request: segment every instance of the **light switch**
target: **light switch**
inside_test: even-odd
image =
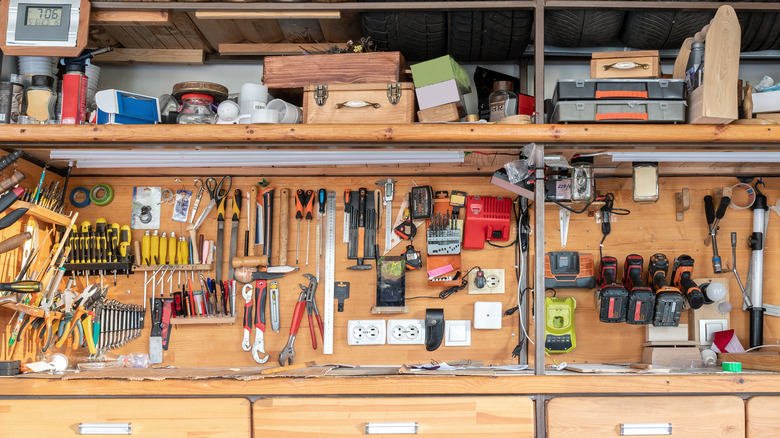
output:
[[[445,320],[445,333],[444,346],[471,346],[471,320]]]
[[[714,333],[721,331],[728,330],[728,320],[724,319],[701,319],[699,322],[699,333],[700,337],[699,342],[701,344],[711,344],[713,341]]]

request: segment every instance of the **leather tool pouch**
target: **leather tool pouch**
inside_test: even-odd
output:
[[[434,351],[439,348],[443,340],[444,334],[444,314],[443,309],[426,309],[426,318],[425,322],[426,326],[426,351]]]

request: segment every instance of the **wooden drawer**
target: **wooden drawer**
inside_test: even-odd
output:
[[[648,396],[644,397],[562,397],[551,400],[547,406],[547,420],[548,438],[562,438],[566,437],[583,438],[621,437],[621,425],[626,424],[657,423],[671,423],[672,436],[691,438],[711,438],[722,437],[737,438],[745,436],[745,412],[743,400],[736,396],[705,396],[675,397],[669,396],[657,397]]]
[[[764,396],[750,398],[747,402],[746,414],[747,418],[747,438],[775,438],[780,436],[780,422],[778,422],[778,412],[780,412],[780,397]]]
[[[132,436],[149,437],[223,437],[228,438],[251,437],[250,401],[246,399],[207,399],[185,398],[181,399],[56,399],[0,400],[0,438],[11,438],[37,436],[60,437],[79,436],[79,423],[132,423]]]
[[[253,418],[255,437],[282,437],[287,438],[316,436],[320,438],[333,437],[366,436],[366,422],[416,422],[418,428],[416,436],[429,437],[467,438],[482,437],[533,437],[533,402],[527,397],[485,397],[474,397],[324,398],[275,398],[260,400],[253,403]],[[396,437],[400,435],[372,435],[382,437]]]

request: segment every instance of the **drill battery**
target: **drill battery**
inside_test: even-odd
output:
[[[666,279],[668,272],[669,262],[664,254],[658,253],[651,257],[648,264],[647,281],[652,287],[656,295],[656,300],[655,315],[653,321],[653,326],[679,326],[684,300],[682,293],[677,288],[670,286]]]
[[[618,263],[616,258],[608,256],[601,257],[599,273],[599,289],[597,292],[597,300],[599,311],[599,321],[609,323],[617,323],[626,321],[626,315],[628,307],[628,300],[629,292],[622,284],[617,283],[617,273]]]
[[[644,262],[642,256],[635,254],[627,255],[624,265],[624,272],[623,279],[626,287],[629,292],[628,297],[628,305],[626,317],[626,323],[636,325],[646,325],[653,322],[655,303],[655,295],[650,287],[646,286],[642,280],[642,274]]]
[[[596,287],[596,281],[593,255],[569,251],[559,251],[555,252],[550,252],[545,255],[545,288],[589,288],[591,289]]]

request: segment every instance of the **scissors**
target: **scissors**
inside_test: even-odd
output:
[[[195,177],[194,182],[195,188],[197,189],[197,193],[193,204],[191,216],[188,223],[192,223],[194,219],[201,199],[204,190],[203,181]]]
[[[210,197],[210,201],[203,212],[199,217],[193,227],[194,230],[197,230],[212,209],[221,202],[229,193],[232,187],[232,180],[231,176],[225,176],[217,183],[216,179],[212,177],[206,179],[205,184],[206,189],[208,192]]]

